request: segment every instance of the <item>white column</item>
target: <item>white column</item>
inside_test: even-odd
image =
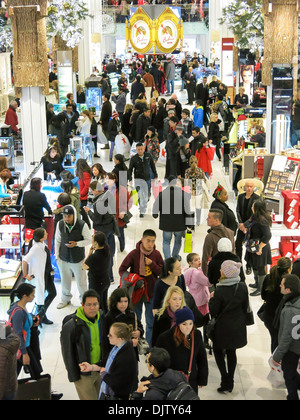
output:
[[[23,146],[24,168],[26,177],[30,174],[45,152],[47,145],[47,133],[46,114],[45,97],[42,93],[40,87],[27,87],[22,88],[21,107],[22,136]]]
[[[90,54],[91,56],[91,20],[89,16],[82,23],[84,37],[79,44],[78,48],[78,52],[79,70],[78,72],[79,84],[84,85],[85,78],[89,77],[92,72],[91,59]],[[89,13],[91,13],[91,2],[87,0],[87,5],[89,9]]]

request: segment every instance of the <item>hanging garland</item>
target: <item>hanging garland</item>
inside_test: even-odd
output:
[[[249,3],[245,0],[232,0],[226,7],[222,9],[222,18],[219,20],[220,24],[226,24],[229,29],[233,32],[237,39],[236,46],[240,49],[248,49],[253,53],[262,48],[263,48],[264,34],[264,18],[262,12],[262,0],[253,0]]]
[[[68,47],[73,48],[78,45],[83,37],[81,22],[88,17],[88,9],[85,0],[48,0],[48,15],[46,19],[47,29],[47,35],[50,39],[58,34],[65,42]],[[13,50],[12,30],[10,21],[7,17],[7,10],[1,7],[0,12],[0,50],[6,49],[8,52]]]

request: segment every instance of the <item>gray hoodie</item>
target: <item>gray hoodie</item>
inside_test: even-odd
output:
[[[278,337],[278,341],[279,343],[273,355],[273,360],[278,363],[281,362],[285,354],[289,351],[293,352],[300,355],[300,298],[299,296],[287,302],[281,312],[280,319],[280,325]]]

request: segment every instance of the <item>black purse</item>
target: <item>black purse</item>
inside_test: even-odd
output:
[[[133,216],[131,212],[129,211],[124,215],[123,219],[120,219],[126,224],[128,224],[130,220]]]
[[[246,250],[251,253],[257,253],[259,250],[260,241],[257,239],[249,239],[246,245]]]

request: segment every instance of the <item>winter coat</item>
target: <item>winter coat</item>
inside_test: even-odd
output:
[[[236,229],[237,231],[238,224],[234,213],[226,203],[221,201],[220,200],[216,198],[211,205],[211,209],[219,209],[223,211],[223,215],[222,224],[226,227],[230,229],[234,232],[234,236],[236,233]]]
[[[20,346],[20,340],[18,336],[14,333],[10,333],[5,339],[0,339],[0,373],[1,371],[0,380],[0,401],[12,397],[16,393],[17,389],[17,352]]]
[[[144,138],[145,138],[145,144],[144,142],[145,148],[145,150],[149,152],[152,156],[154,163],[156,163],[159,157],[160,151],[160,147],[158,138],[157,134],[154,134],[150,137],[146,134]]]
[[[271,265],[272,263],[271,251],[270,242],[272,236],[271,232],[270,227],[267,223],[260,223],[256,222],[254,218],[253,218],[248,221],[244,223],[245,227],[250,230],[249,239],[253,239],[258,240],[266,244],[262,249],[262,255],[258,255],[254,253],[251,253],[247,251],[245,256],[245,260],[251,262],[251,266],[256,270],[260,267],[264,267],[269,264]]]
[[[135,81],[137,82],[132,83],[131,88],[131,95],[132,103],[135,104],[136,98],[137,100],[140,93],[145,93],[145,89],[144,85],[140,82]]]
[[[103,130],[107,130],[108,129],[109,121],[112,115],[112,106],[110,102],[108,101],[104,102],[103,103],[100,118]]]
[[[136,142],[144,142],[144,136],[146,135],[148,127],[150,127],[151,123],[151,122],[150,118],[145,116],[143,112],[138,118],[136,124],[136,133],[135,138]]]
[[[191,293],[195,300],[197,307],[207,304],[209,302],[210,296],[209,288],[211,285],[208,279],[204,274],[201,268],[198,269],[189,267],[184,272],[184,277],[186,285],[190,293]]]
[[[102,214],[98,212],[99,208],[104,210],[113,200],[109,191],[101,194],[96,197],[93,202],[93,211],[89,210],[88,214],[93,222],[93,229],[96,231],[100,231],[106,234],[114,230],[114,214],[110,214],[107,210],[106,213]],[[114,209],[110,209],[111,211]]]
[[[89,188],[91,181],[91,175],[87,172],[83,172],[83,177],[78,179],[80,180],[77,182],[79,183],[80,191],[80,200],[83,201],[87,200],[88,198]]]
[[[194,226],[194,216],[190,209],[190,195],[183,191],[179,187],[169,186],[158,194],[153,206],[152,214],[155,219],[159,216],[159,229],[163,231],[174,232],[185,231],[188,226]]]
[[[175,71],[176,67],[174,63],[172,61],[168,63],[165,73],[165,76],[166,80],[174,80],[175,78]]]
[[[147,287],[147,291],[149,298],[152,298],[154,293],[154,288],[158,278],[161,274],[161,272],[163,265],[163,259],[159,251],[154,247],[152,252],[148,257],[152,262],[149,268],[149,275],[145,277],[145,282]],[[126,257],[121,264],[119,268],[119,272],[120,278],[130,268],[129,272],[139,274],[140,268],[140,248],[141,240],[136,245],[136,249],[132,250]]]
[[[224,261],[230,260],[236,262],[241,262],[240,258],[235,254],[232,252],[218,252],[217,254],[212,257],[208,265],[208,269],[207,276],[211,284],[216,285],[219,281],[221,275],[220,272],[221,266]],[[243,267],[241,267],[240,272],[240,277],[241,281],[245,282],[245,277],[243,269]]]
[[[249,304],[247,285],[238,279],[225,279],[218,283],[213,297],[210,299],[209,306],[211,317],[216,319],[214,344],[216,348],[229,350],[241,348],[247,345],[246,315]],[[231,300],[230,306],[218,320],[218,317],[228,304]],[[233,298],[237,283],[239,283],[235,297]]]
[[[275,351],[273,355],[273,360],[278,363],[281,362],[285,354],[290,351],[300,356],[300,348],[299,329],[295,320],[298,319],[299,321],[300,313],[300,297],[299,295],[294,298],[286,302],[284,307],[281,312],[280,317],[280,324],[278,338],[278,346]]]
[[[144,397],[142,393],[134,392],[132,399],[135,400],[141,400],[139,399],[157,401],[161,400],[165,400],[169,392],[174,389],[178,386],[180,382],[185,382],[186,380],[185,376],[182,373],[172,369],[168,369],[161,373],[156,377],[152,375],[142,378],[141,381],[150,381],[150,383]]]
[[[194,125],[195,127],[199,127],[201,129],[203,126],[203,122],[204,114],[203,107],[201,106],[197,106],[193,108],[192,113],[194,121]]]
[[[126,105],[126,96],[125,92],[121,92],[116,98],[116,96],[112,96],[111,99],[116,105],[116,110],[119,114],[119,112],[123,113]]]
[[[215,226],[208,230],[208,234],[206,236],[203,247],[202,262],[202,269],[205,275],[207,275],[209,261],[212,257],[218,253],[218,249],[217,246],[220,239],[225,237],[230,239],[232,243],[232,251],[234,252],[235,248],[235,244],[233,231],[227,228],[223,224],[219,224],[221,225]]]
[[[17,132],[18,130],[18,126],[17,128],[18,122],[18,117],[15,109],[11,106],[8,107],[5,118],[5,124],[11,126],[11,128],[13,132]]]
[[[150,179],[150,166],[152,170],[154,175],[154,178],[158,178],[158,176],[156,168],[152,157],[150,153],[148,152],[144,152],[143,158],[140,158],[138,154],[134,155],[130,160],[129,168],[128,173],[128,180],[130,181],[132,180],[133,170],[134,172],[134,178],[137,179],[141,179],[147,181],[151,180]]]
[[[171,357],[171,369],[183,372],[184,374],[188,374],[191,351],[182,344],[177,346],[173,338],[176,327],[173,327],[159,336],[156,343],[156,347],[161,347],[167,350]],[[189,382],[198,395],[198,386],[206,386],[208,378],[208,365],[206,351],[203,342],[201,332],[195,328],[194,335],[194,354]]]

